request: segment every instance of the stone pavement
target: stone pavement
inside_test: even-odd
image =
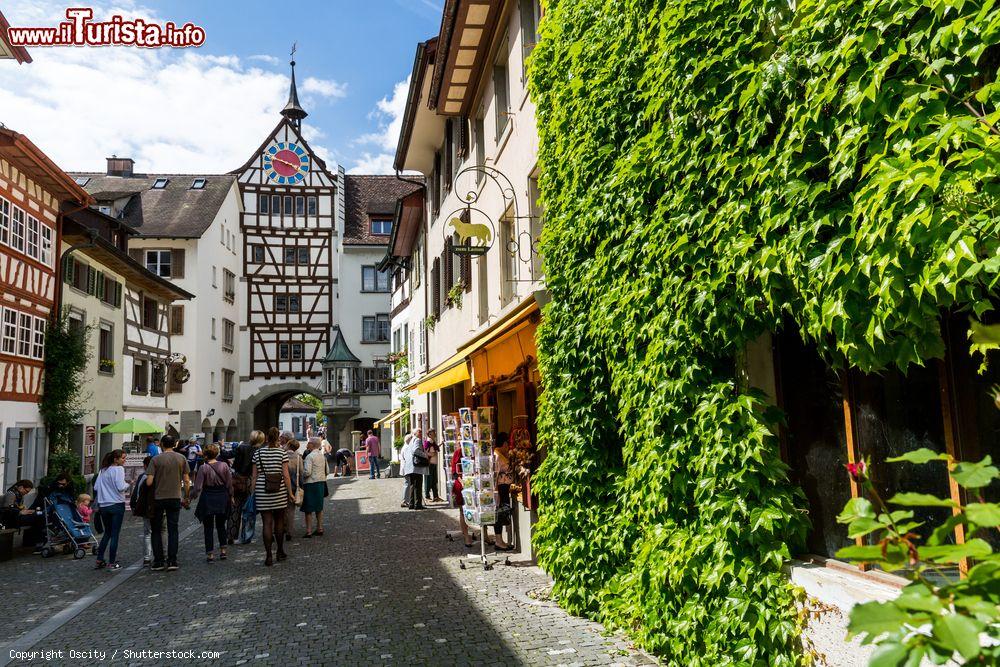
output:
[[[39,653],[33,661],[17,656],[9,664],[78,664],[99,662],[120,665],[186,664],[377,665],[633,665],[653,662],[619,637],[605,633],[601,625],[569,615],[552,603],[526,594],[547,588],[548,579],[537,567],[496,565],[491,571],[459,567],[466,550],[460,540],[447,541],[444,532],[458,528],[455,510],[408,511],[399,507],[402,481],[331,478],[323,538],[303,540],[300,514],[287,561],[265,569],[259,535],[256,544],[231,547],[228,562],[205,563],[200,526],[182,541],[179,572],[124,571],[114,574],[92,570],[93,559],[21,557],[0,566],[7,609],[1,642],[9,642],[47,620],[51,616],[117,576],[124,582],[83,609],[80,614],[25,649]],[[141,523],[129,521],[119,557],[127,565],[141,559]],[[181,531],[194,520],[190,513],[183,513]],[[4,646],[0,666],[9,658],[9,646]]]

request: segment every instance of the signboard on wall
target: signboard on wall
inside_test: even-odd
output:
[[[96,471],[96,451],[97,431],[95,426],[89,425],[84,427],[83,458],[83,474],[90,475]]]

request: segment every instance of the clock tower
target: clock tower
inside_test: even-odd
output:
[[[246,163],[236,171],[243,207],[241,215],[244,267],[242,282],[240,334],[242,338],[240,431],[245,435],[252,429],[277,425],[278,410],[288,397],[304,392],[321,394],[322,363],[331,343],[330,337],[337,320],[337,279],[340,261],[337,241],[343,226],[344,171],[331,172],[302,136],[301,121],[308,115],[298,100],[293,60],[288,102],[281,112],[282,119]]]

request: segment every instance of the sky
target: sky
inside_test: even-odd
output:
[[[101,0],[87,1],[2,0],[0,9],[13,27],[55,26],[64,19],[66,6],[92,6],[96,21],[116,14],[159,22],[194,23],[206,29],[206,44],[197,48],[71,47],[29,48],[33,63],[20,65],[12,60],[0,60],[0,123],[27,136],[66,171],[104,171],[106,156],[133,157],[137,173],[222,173],[241,167],[274,127],[288,96],[290,50],[294,42],[299,98],[309,115],[303,122],[303,134],[320,157],[353,173],[390,173],[417,43],[438,34],[443,0],[332,0],[283,3],[254,0]]]

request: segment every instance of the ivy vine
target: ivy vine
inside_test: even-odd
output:
[[[92,327],[88,325],[81,328],[72,328],[68,317],[56,317],[54,324],[50,322],[45,335],[45,368],[43,384],[43,394],[39,402],[39,410],[46,424],[51,450],[58,451],[69,447],[70,434],[75,426],[80,423],[87,413],[86,404],[91,394],[85,392],[87,363],[90,357],[88,343]]]
[[[849,363],[865,371],[919,364],[944,353],[938,318],[944,308],[986,313],[1000,274],[998,151],[1000,11],[992,0],[765,0],[735,3],[718,0],[550,0],[528,71],[540,138],[541,194],[547,216],[540,243],[552,298],[538,333],[539,361],[545,384],[539,415],[539,441],[549,452],[537,479],[541,514],[535,533],[540,563],[555,579],[555,593],[567,608],[621,628],[673,665],[793,664],[801,660],[793,591],[780,570],[808,529],[801,492],[789,482],[772,433],[780,414],[737,380],[736,360],[747,343],[791,320],[831,363]]]

